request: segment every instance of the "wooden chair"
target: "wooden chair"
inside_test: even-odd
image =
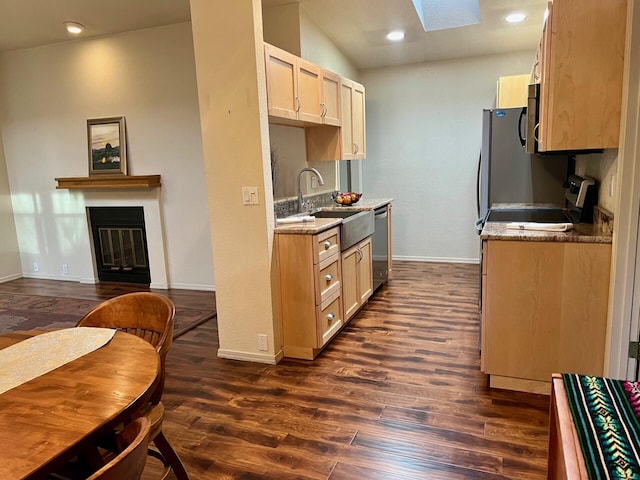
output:
[[[136,292],[115,297],[102,303],[88,313],[78,322],[77,327],[95,327],[114,328],[137,336],[146,340],[154,346],[158,352],[161,364],[160,381],[157,388],[152,395],[150,402],[141,412],[150,422],[150,439],[154,444],[159,452],[149,449],[149,454],[161,460],[165,468],[162,479],[166,479],[172,470],[178,480],[190,480],[181,460],[164,435],[162,428],[165,411],[160,400],[164,389],[166,356],[172,343],[175,311],[175,307],[172,301],[164,296],[149,292]]]
[[[140,480],[145,466],[147,450],[149,442],[150,428],[151,424],[146,417],[139,417],[128,425],[118,436],[117,441],[118,449],[120,453],[108,463],[97,471],[88,477],[87,480]]]

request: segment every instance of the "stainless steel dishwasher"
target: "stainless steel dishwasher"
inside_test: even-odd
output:
[[[372,252],[373,274],[373,287],[374,291],[387,282],[388,278],[389,259],[388,256],[388,205],[374,209],[374,232],[372,236]]]

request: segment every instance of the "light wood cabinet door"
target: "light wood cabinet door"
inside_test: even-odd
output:
[[[341,158],[344,160],[352,160],[354,154],[353,125],[353,82],[343,78],[340,85],[341,93],[342,123],[341,133],[342,145],[341,144],[342,152]]]
[[[595,376],[603,374],[611,251],[611,244],[554,242],[498,241],[487,241],[484,246],[483,268],[486,262],[486,278],[484,282],[483,297],[482,365],[485,373],[502,377],[549,382],[553,372],[571,372]]]
[[[501,77],[498,79],[497,86],[497,93],[496,108],[503,108],[526,107],[528,98],[528,86],[530,78],[529,74],[517,75]]]
[[[343,274],[342,281],[343,285],[342,292],[344,308],[344,318],[346,322],[367,302],[373,291],[373,273],[371,243],[371,236],[367,238],[349,249],[342,254],[342,270]]]
[[[342,254],[342,293],[344,309],[344,316],[345,320],[350,319],[357,311],[359,307],[359,296],[357,280],[358,276],[358,264],[359,256],[357,246]]]
[[[297,57],[285,51],[271,45],[265,43],[264,47],[267,84],[268,112],[269,116],[278,117],[293,120],[298,118],[297,67]]]
[[[538,136],[540,151],[582,150],[612,148],[618,148],[621,111],[627,0],[555,0],[552,4],[543,34],[542,57],[542,71]]]
[[[322,119],[324,125],[342,126],[341,113],[341,102],[340,81],[340,77],[337,75],[327,71],[323,71],[321,79],[322,107],[323,108]]]
[[[298,57],[297,62],[298,99],[299,103],[298,118],[300,121],[319,124],[322,123],[321,78],[321,69],[315,65],[299,58]]]
[[[360,257],[358,264],[358,277],[359,297],[359,301],[361,305],[365,304],[373,292],[373,278],[372,259],[371,240],[370,238],[360,243],[359,247]]]
[[[366,158],[366,138],[365,115],[365,86],[342,77],[341,82],[342,130],[342,159],[349,160],[362,159]]]
[[[352,124],[354,151],[354,159],[366,159],[366,140],[365,117],[365,91],[363,86],[354,82],[353,91]]]

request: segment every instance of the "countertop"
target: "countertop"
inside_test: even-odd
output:
[[[508,222],[487,222],[484,227],[481,233],[481,240],[488,240],[535,241],[546,242],[570,242],[593,243],[612,243],[612,235],[603,234],[599,228],[592,224],[574,224],[573,229],[566,232],[555,232],[524,230],[514,230],[506,228]]]
[[[315,221],[309,222],[297,223],[281,225],[276,225],[274,232],[277,234],[317,234],[336,226],[340,225],[343,221],[339,218],[316,218]],[[338,210],[361,211],[373,210],[380,207],[388,204],[392,202],[393,198],[369,199],[362,198],[356,205],[344,206],[338,205],[320,208],[323,210]]]
[[[518,230],[506,228],[508,222],[486,222],[480,236],[482,240],[497,240],[555,242],[603,243],[612,243],[611,229],[607,230],[608,226],[599,223],[600,216],[594,209],[596,221],[594,224],[580,223],[573,224],[573,229],[565,232],[555,232],[528,230]],[[504,203],[492,205],[491,209],[519,209],[562,208],[552,204],[531,204],[517,203],[511,204]]]
[[[367,199],[363,197],[357,204],[353,205],[345,206],[336,204],[333,206],[327,206],[321,208],[324,210],[347,210],[360,211],[373,210],[380,207],[384,206],[392,202],[393,198]]]
[[[316,218],[315,221],[280,225],[276,225],[274,232],[277,234],[316,234],[324,231],[341,224],[342,220],[339,218]]]

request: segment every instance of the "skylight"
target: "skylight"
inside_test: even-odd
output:
[[[480,12],[478,0],[412,0],[414,6],[422,24],[425,32],[452,28],[476,24],[480,23]]]

